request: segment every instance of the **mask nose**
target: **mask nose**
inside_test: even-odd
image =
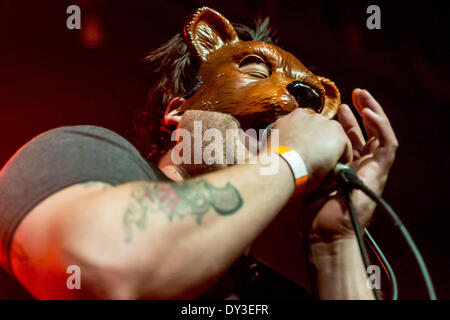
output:
[[[289,83],[286,87],[288,91],[296,100],[300,108],[312,108],[315,112],[319,113],[322,108],[322,104],[321,97],[318,90],[307,84],[301,81],[296,81]]]

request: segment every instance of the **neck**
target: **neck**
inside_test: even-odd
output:
[[[179,165],[174,164],[171,158],[171,153],[172,149],[163,155],[158,164],[159,169],[170,179],[176,182],[183,181],[189,178],[190,176],[186,169]]]

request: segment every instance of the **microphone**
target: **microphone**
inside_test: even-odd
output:
[[[341,163],[338,163],[333,170],[333,174],[340,185],[343,187],[345,199],[347,204],[352,222],[366,269],[369,265],[369,261],[361,233],[361,228],[352,203],[350,195],[350,189],[358,189],[365,193],[370,198],[378,204],[390,217],[395,225],[399,230],[414,256],[417,262],[425,283],[429,296],[431,300],[436,300],[436,295],[432,281],[422,256],[411,236],[401,220],[392,208],[381,196],[377,194],[365,185],[351,168]],[[375,297],[379,300],[380,296],[377,290],[375,288],[374,291]],[[394,276],[391,276],[395,289],[397,284]],[[369,235],[369,241],[375,244]],[[368,234],[367,229],[364,233]],[[388,272],[392,274],[392,270]]]
[[[338,183],[342,185],[351,187],[355,188],[360,187],[364,183],[360,180],[355,171],[348,166],[338,162],[332,172]]]
[[[350,189],[358,189],[365,193],[370,198],[383,208],[393,221],[395,226],[399,229],[404,239],[415,258],[418,264],[424,280],[430,299],[431,300],[436,300],[436,295],[432,281],[427,268],[420,252],[406,228],[395,212],[385,200],[365,185],[357,175],[355,171],[348,166],[338,162],[332,172],[332,174],[343,189],[346,203],[348,207],[353,226],[366,270],[370,264],[369,258],[364,243],[361,231],[361,227],[351,200],[350,193]],[[384,262],[388,265],[388,268],[394,291],[393,296],[395,300],[397,297],[397,282],[392,270],[388,262],[367,230],[364,232],[368,235],[368,239],[374,246]],[[272,127],[274,123],[272,123],[264,130],[265,139],[269,138]],[[376,299],[380,301],[381,297],[377,288],[373,290]]]
[[[345,165],[341,163],[337,163],[333,171],[333,173],[336,177],[341,171],[346,170],[351,170],[351,168],[346,165]]]

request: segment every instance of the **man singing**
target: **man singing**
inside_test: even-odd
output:
[[[380,194],[384,187],[398,144],[386,114],[369,92],[359,89],[353,91],[352,102],[361,117],[369,139],[365,140],[357,121],[348,105],[341,104],[338,90],[330,80],[313,74],[294,56],[271,43],[266,23],[259,24],[255,31],[242,26],[233,26],[220,13],[208,8],[200,8],[188,19],[184,31],[149,56],[148,60],[159,65],[159,79],[150,93],[149,116],[147,137],[151,138],[142,153],[151,157],[151,163],[128,141],[108,129],[88,125],[57,128],[43,133],[26,144],[9,160],[0,173],[0,221],[1,265],[18,279],[33,296],[39,299],[168,299],[264,297],[247,271],[255,264],[251,256],[251,243],[268,227],[289,200],[300,204],[301,212],[291,213],[312,217],[301,226],[307,240],[314,295],[321,299],[374,299],[373,291],[366,285],[367,277],[347,209],[339,192],[322,193],[337,162],[348,163],[368,186]],[[174,128],[192,131],[194,121],[200,121],[205,128],[214,128],[221,132],[230,129],[264,128],[271,122],[279,140],[257,154],[255,163],[228,165],[211,165],[174,162],[172,150],[177,146],[169,138]],[[352,197],[362,225],[367,227],[376,205],[360,192],[353,192]],[[267,280],[282,298],[291,282],[276,272],[263,268]],[[72,290],[67,286],[68,266],[77,266],[81,272],[81,288]],[[278,169],[274,175],[261,174],[263,168],[276,163]],[[337,112],[338,120],[330,120]]]

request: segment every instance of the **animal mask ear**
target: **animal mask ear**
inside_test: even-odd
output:
[[[197,58],[201,62],[206,61],[209,54],[223,47],[225,45],[240,41],[234,28],[226,18],[216,11],[207,7],[203,7],[193,13],[184,26],[184,36],[191,51]]]
[[[325,90],[325,100],[323,109],[321,113],[324,116],[330,119],[334,117],[338,110],[339,105],[341,104],[340,93],[336,85],[332,81],[327,78],[320,76],[316,76],[319,80],[323,86]]]

